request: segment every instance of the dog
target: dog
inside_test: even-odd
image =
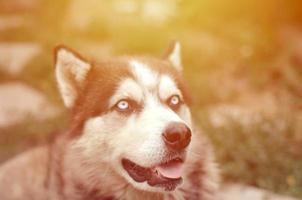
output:
[[[191,98],[182,77],[181,48],[179,43],[175,41],[165,56],[158,58],[143,56],[123,56],[106,60],[98,63],[89,61],[73,50],[64,46],[58,46],[55,50],[55,74],[59,90],[65,105],[71,112],[70,123],[66,131],[58,134],[53,141],[46,145],[37,147],[21,154],[3,164],[0,169],[0,199],[7,200],[112,200],[118,199],[131,200],[181,200],[185,199],[196,200],[213,200],[218,187],[219,175],[215,161],[212,148],[208,140],[193,124],[191,117]]]

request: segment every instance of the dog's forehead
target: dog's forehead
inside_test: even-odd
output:
[[[148,89],[154,89],[159,86],[160,83],[161,85],[161,79],[165,76],[165,80],[170,79],[170,83],[174,81],[174,85],[177,85],[175,78],[178,73],[169,63],[164,60],[148,58],[143,57],[145,58],[133,58],[128,60],[128,64],[131,72],[135,78],[138,83]]]
[[[131,73],[132,77],[123,77],[116,88],[114,95],[110,98],[109,105],[112,106],[117,102],[122,99],[127,99],[129,98],[141,103],[146,97],[150,95],[154,97],[156,96],[163,100],[167,99],[173,94],[177,94],[180,96],[182,96],[181,92],[176,83],[172,78],[171,74],[165,73],[160,73],[159,66],[151,68],[149,62],[143,62],[139,60],[135,59],[130,59],[127,63],[127,67]]]
[[[181,96],[186,100],[187,92],[184,86],[180,73],[166,60],[146,57],[120,57],[100,63],[94,64],[93,70],[90,73],[82,97],[79,102],[83,102],[86,98],[89,105],[91,101],[96,101],[95,104],[102,105],[103,108],[108,107],[108,103],[116,93],[120,93],[116,96],[122,97],[129,98],[133,96],[138,100],[148,92],[158,95],[162,99],[166,99],[173,94],[177,94]]]
[[[159,77],[159,73],[153,70],[146,64],[137,60],[133,59],[129,61],[129,65],[131,70],[139,84],[146,87],[147,88],[154,88],[158,82]]]

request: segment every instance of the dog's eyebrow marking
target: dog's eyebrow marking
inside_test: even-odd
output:
[[[109,102],[109,106],[111,107],[116,104],[119,100],[129,98],[134,100],[138,102],[139,103],[142,101],[143,97],[143,93],[141,88],[133,79],[129,78],[126,79],[122,81],[121,82],[117,88],[117,89],[112,97],[110,98]]]
[[[135,76],[139,82],[148,88],[152,88],[156,86],[157,81],[158,77],[158,74],[150,69],[147,65],[143,63],[136,60],[131,60],[130,62],[130,66]]]
[[[166,75],[162,75],[160,79],[158,90],[159,90],[159,97],[163,100],[167,99],[172,95],[179,95],[182,99],[182,95],[180,90],[177,86],[175,82],[170,76]]]

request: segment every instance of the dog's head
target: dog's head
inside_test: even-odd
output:
[[[68,48],[60,47],[56,48],[56,76],[59,88],[65,105],[72,110],[72,132],[78,137],[76,145],[81,147],[88,159],[93,160],[96,165],[99,161],[106,164],[135,187],[139,189],[151,191],[171,191],[181,184],[183,175],[182,171],[192,134],[191,117],[189,106],[190,100],[182,79],[182,69],[180,55],[180,43],[175,43],[168,54],[163,58],[156,59],[147,57],[123,57],[96,64],[89,62]]]

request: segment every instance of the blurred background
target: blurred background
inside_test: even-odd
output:
[[[287,1],[283,0],[250,1],[230,0],[89,0],[0,0],[0,163],[33,146],[44,142],[51,131],[65,128],[67,115],[56,88],[53,70],[53,47],[58,44],[66,44],[91,59],[99,60],[111,56],[125,54],[147,54],[160,56],[171,41],[176,39],[181,42],[183,50],[183,63],[185,67],[185,75],[194,98],[194,116],[198,124],[210,138],[215,147],[217,158],[221,168],[224,184],[234,183],[251,188],[259,188],[275,193],[302,199],[302,2],[298,0]]]

